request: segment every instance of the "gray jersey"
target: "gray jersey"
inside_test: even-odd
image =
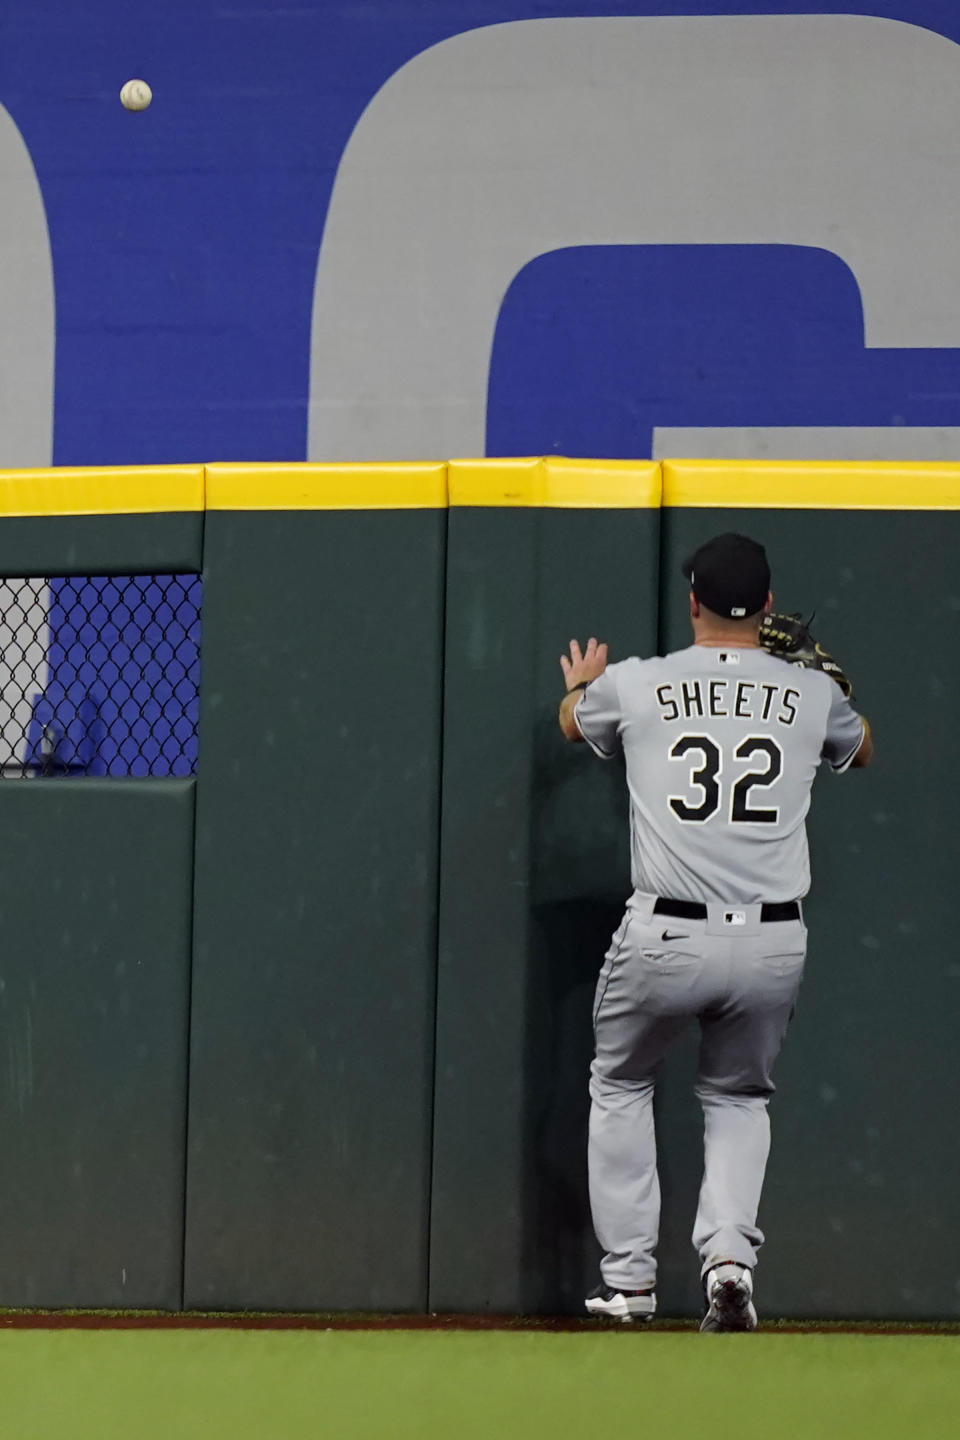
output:
[[[801,898],[809,890],[809,860],[805,826],[812,782],[822,759],[838,772],[848,768],[863,737],[863,721],[827,674],[790,665],[758,648],[692,646],[664,657],[615,663],[587,687],[574,712],[583,739],[604,759],[624,750],[630,795],[632,880],[636,890],[670,898],[750,904]]]

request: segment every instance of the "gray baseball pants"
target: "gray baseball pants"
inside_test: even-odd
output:
[[[608,951],[598,981],[594,1011],[596,1054],[591,1070],[591,1107],[588,1154],[591,1209],[597,1238],[606,1253],[600,1265],[604,1283],[618,1289],[644,1289],[655,1285],[660,1203],[652,1097],[657,1069],[672,1041],[694,1020],[699,1021],[701,1040],[696,1089],[704,1114],[704,1172],[693,1236],[704,1274],[716,1261],[731,1260],[753,1268],[763,1237],[756,1220],[770,1143],[768,1101],[775,1089],[770,1075],[793,1011],[805,960],[806,930],[801,920],[761,923],[759,906],[709,906],[706,920],[686,920],[653,913],[654,896],[635,893]]]

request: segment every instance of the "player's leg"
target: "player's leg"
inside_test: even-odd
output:
[[[605,1253],[601,1264],[602,1284],[598,1293],[588,1300],[588,1309],[627,1318],[620,1300],[603,1300],[604,1290],[629,1300],[628,1292],[652,1291],[656,1278],[655,1246],[658,1240],[660,1200],[653,1112],[655,1072],[671,1042],[696,1014],[701,1002],[702,955],[698,953],[696,936],[690,937],[684,954],[667,948],[661,938],[662,925],[633,915],[616,936],[599,978],[594,1013],[596,1052],[590,1079],[591,1104],[588,1155],[590,1198],[595,1231]],[[637,1294],[633,1315],[653,1313]]]
[[[730,1262],[752,1271],[764,1237],[756,1223],[770,1144],[768,1101],[774,1090],[772,1072],[794,1007],[803,969],[806,933],[799,921],[763,927],[760,935],[744,937],[731,945],[730,981],[726,996],[701,1016],[702,1040],[696,1091],[704,1113],[704,1172],[693,1239],[699,1254],[704,1278]],[[745,1311],[752,1306],[749,1276],[739,1291]]]
[[[595,1233],[604,1253],[601,1263],[603,1286],[622,1293],[654,1290],[656,1279],[655,1248],[658,1240],[660,1201],[653,1113],[654,1076],[634,1081],[613,1079],[592,1071],[590,1084],[591,1104],[588,1149],[589,1194]]]

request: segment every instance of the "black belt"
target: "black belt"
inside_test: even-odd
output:
[[[682,919],[706,919],[708,914],[707,906],[700,902],[658,898],[653,907],[653,913],[660,914]],[[781,922],[801,919],[801,913],[799,901],[765,903],[761,905],[761,922]]]

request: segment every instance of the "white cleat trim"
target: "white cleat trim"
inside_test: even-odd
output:
[[[619,1319],[624,1323],[630,1323],[635,1320],[650,1321],[656,1313],[656,1294],[644,1296],[627,1296],[617,1290],[609,1300],[599,1296],[591,1296],[586,1299],[585,1306],[589,1313]]]

